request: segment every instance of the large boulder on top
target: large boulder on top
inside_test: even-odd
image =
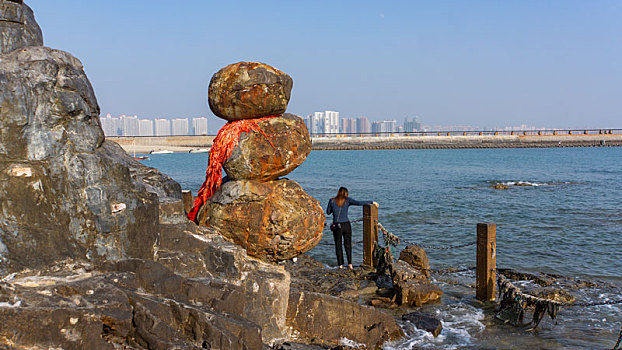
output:
[[[22,47],[33,46],[43,46],[43,36],[40,28],[35,20],[33,12],[22,0],[9,0],[7,1],[2,1],[2,6],[0,9],[0,45],[1,53],[7,53]]]
[[[264,120],[258,123],[268,138],[257,132],[245,133],[240,136],[239,143],[223,166],[230,179],[250,179],[264,181],[274,180],[289,173],[304,162],[311,150],[311,140],[303,119],[292,114],[287,113],[282,116]]]
[[[318,201],[306,193],[296,182],[284,179],[265,182],[249,180],[237,180],[224,183],[199,211],[197,216],[199,224],[213,228],[228,240],[245,248],[249,255],[270,262],[290,259],[311,249],[321,241],[325,216]]]
[[[289,101],[293,82],[290,76],[275,68],[264,63],[252,62],[239,62],[227,66],[218,71],[211,79],[208,89],[208,102],[210,108],[215,115],[229,121],[244,119],[250,119],[263,116],[283,114]]]
[[[68,53],[40,46],[32,46],[0,55],[0,198],[0,274],[27,269],[41,268],[64,259],[88,260],[96,263],[107,260],[116,260],[129,257],[152,258],[158,234],[158,197],[134,182],[127,167],[118,160],[128,155],[105,142],[98,116],[100,111],[92,88],[79,61]]]

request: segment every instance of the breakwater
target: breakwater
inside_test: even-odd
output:
[[[471,134],[460,132],[431,132],[412,134],[396,134],[383,136],[359,135],[341,135],[312,137],[313,150],[353,150],[376,149],[447,149],[470,148],[536,148],[559,147],[622,147],[622,130],[614,130],[603,133],[587,133],[583,131],[567,131],[563,133],[553,132],[546,134],[511,133],[503,134],[493,132],[488,134],[480,133]],[[213,140],[215,136],[170,136],[166,137],[107,137],[107,139],[117,142],[129,153],[147,153],[154,151],[169,150],[175,152],[188,152],[199,149],[211,147]]]

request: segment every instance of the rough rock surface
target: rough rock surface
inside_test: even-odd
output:
[[[280,267],[249,258],[243,248],[224,240],[222,236],[206,228],[189,223],[183,225],[161,225],[161,235],[156,260],[183,277],[201,281],[210,287],[213,301],[208,304],[215,310],[228,314],[238,315],[253,322],[262,328],[262,336],[265,342],[287,337],[286,316],[290,285],[290,275]]]
[[[237,180],[224,183],[204,206],[199,210],[198,217],[200,225],[215,229],[227,239],[245,248],[248,254],[263,260],[272,262],[290,259],[311,249],[321,240],[325,216],[319,202],[307,194],[296,182],[284,179],[262,182],[250,180]]]
[[[43,46],[43,36],[40,28],[35,20],[33,11],[27,5],[9,1],[3,1],[0,10],[0,53],[7,53],[22,47],[33,46]]]
[[[244,119],[250,119],[265,116],[283,114],[287,108],[293,83],[291,77],[279,70],[266,64],[255,62],[239,62],[225,67],[220,70],[212,77],[208,89],[208,101],[210,109],[217,116],[230,121]]]
[[[158,197],[134,183],[127,168],[118,161],[117,153],[104,145],[104,136],[99,121],[99,109],[94,93],[79,61],[68,53],[43,47],[27,47],[0,56],[0,193],[4,194],[0,206],[0,273],[43,267],[67,258],[97,262],[133,257],[146,258],[152,257],[158,231]]]
[[[344,338],[364,346],[369,349],[379,349],[385,341],[396,339],[404,335],[402,329],[397,325],[393,316],[382,311],[339,298],[323,294],[303,291],[292,288],[289,299],[289,307],[287,315],[288,325],[302,338],[306,339],[319,338],[331,345],[337,345]]]
[[[405,261],[414,268],[418,270],[424,274],[428,279],[430,276],[429,272],[430,266],[429,261],[427,255],[425,251],[422,247],[415,245],[411,245],[404,248],[400,253],[399,260]]]
[[[126,260],[110,266],[110,271],[63,270],[42,275],[21,277],[0,284],[0,311],[0,343],[15,348],[113,349],[123,348],[144,349],[194,349],[201,348],[232,349],[258,349],[262,347],[261,330],[259,326],[245,319],[229,315],[225,316],[203,305],[214,294],[207,285],[172,274],[160,265],[152,261],[140,260]]]
[[[269,142],[264,135],[255,132],[241,135],[238,146],[233,151],[229,159],[224,163],[223,167],[230,179],[250,179],[264,181],[274,180],[289,173],[303,163],[311,150],[311,140],[306,126],[301,118],[292,114],[287,113],[282,116],[268,119],[257,124],[268,137]]]
[[[403,261],[398,261],[390,265],[391,275],[395,292],[396,292],[398,304],[403,305],[420,306],[426,303],[439,300],[443,292],[437,286],[432,284],[424,274]]]

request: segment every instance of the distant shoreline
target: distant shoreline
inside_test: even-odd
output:
[[[541,135],[464,135],[404,136],[389,136],[375,137],[369,136],[357,137],[340,135],[335,137],[312,137],[313,150],[357,150],[380,149],[447,149],[470,148],[542,148],[565,147],[622,147],[622,133],[615,134]],[[155,151],[167,150],[177,153],[187,153],[194,150],[210,148],[215,136],[171,136],[169,137],[106,137],[106,139],[116,142],[128,153],[146,154]]]

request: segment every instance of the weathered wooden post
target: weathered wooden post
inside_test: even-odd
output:
[[[363,265],[373,267],[373,252],[378,240],[378,209],[375,205],[371,204],[372,205],[364,205],[363,208]]]
[[[496,272],[496,225],[493,223],[477,223],[477,230],[476,279],[476,299],[483,301],[490,301],[495,300]]]
[[[185,212],[188,213],[192,210],[194,200],[193,198],[192,191],[188,190],[183,190],[182,193],[182,199]]]

